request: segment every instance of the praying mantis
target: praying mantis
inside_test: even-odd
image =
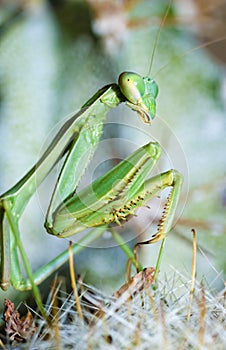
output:
[[[143,122],[147,124],[155,117],[158,87],[154,80],[132,72],[124,72],[119,77],[118,84],[113,84],[103,87],[90,99],[83,106],[80,111],[67,121],[62,127],[40,159],[26,175],[14,186],[0,197],[1,264],[0,277],[0,286],[5,291],[11,283],[16,290],[27,290],[32,289],[37,305],[44,316],[45,312],[37,285],[45,279],[68,259],[68,251],[64,252],[34,273],[32,272],[20,238],[19,223],[20,218],[26,206],[38,187],[61,158],[66,154],[66,157],[55,187],[46,216],[45,227],[48,233],[61,237],[69,237],[88,228],[92,229],[78,243],[73,245],[73,255],[82,250],[81,246],[88,243],[102,235],[110,225],[122,225],[127,218],[135,214],[136,209],[142,206],[146,206],[149,200],[160,193],[165,187],[172,187],[157,232],[147,241],[138,244],[147,244],[163,240],[171,229],[182,186],[182,176],[177,170],[170,170],[148,179],[149,174],[161,155],[161,146],[156,142],[149,142],[77,194],[76,188],[93,154],[102,134],[105,117],[107,112],[121,103],[125,103],[129,108],[137,112]],[[20,254],[28,279],[23,278],[19,261]]]

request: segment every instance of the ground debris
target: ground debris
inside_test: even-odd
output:
[[[15,309],[14,303],[8,299],[5,299],[5,308],[3,316],[3,319],[5,323],[4,328],[6,337],[8,341],[13,342],[17,342],[19,343],[24,342],[30,339],[36,331],[36,328],[34,320],[32,315],[30,311],[28,310],[26,315],[22,316],[20,315],[19,311]]]
[[[127,282],[116,291],[113,296],[117,298],[119,298],[123,296],[127,296],[127,300],[128,300],[132,299],[135,295],[144,290],[148,288],[152,285],[153,285],[155,278],[155,268],[151,267],[144,269],[136,274]]]

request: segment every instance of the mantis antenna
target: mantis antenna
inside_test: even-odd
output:
[[[151,71],[153,64],[155,54],[159,41],[161,32],[164,25],[170,9],[172,4],[173,0],[170,0],[170,1],[167,6],[167,8],[163,17],[161,20],[161,22],[155,39],[154,46],[152,51],[150,64],[147,76],[151,76]]]
[[[178,55],[173,56],[168,62],[164,65],[154,74],[154,79],[158,75],[170,64],[175,61],[179,60],[188,54],[192,53],[202,48],[208,47],[209,45],[220,42],[221,41],[226,40],[226,36],[223,36],[223,37],[216,39],[211,40],[205,43],[204,43],[192,48],[192,49],[185,50],[185,51]]]

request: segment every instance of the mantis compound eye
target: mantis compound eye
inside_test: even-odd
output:
[[[148,77],[144,77],[143,79],[146,87],[147,94],[151,95],[155,99],[157,97],[159,89],[158,90],[158,86],[154,80]]]
[[[128,101],[134,104],[137,104],[138,102],[144,94],[145,92],[145,84],[143,79],[139,74],[131,72],[124,72],[120,74],[118,82],[121,91]]]

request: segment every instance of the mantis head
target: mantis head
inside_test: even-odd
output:
[[[138,112],[143,122],[150,123],[150,119],[154,119],[156,112],[156,98],[158,94],[158,87],[155,81],[147,77],[141,77],[139,74],[131,72],[124,72],[120,74],[118,82],[121,91],[127,100],[127,104],[134,110]]]

